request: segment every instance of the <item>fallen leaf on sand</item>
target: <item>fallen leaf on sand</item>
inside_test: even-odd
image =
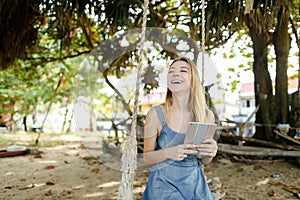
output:
[[[62,197],[63,196],[69,195],[73,192],[66,190],[68,191],[65,190],[61,192]]]
[[[47,166],[45,168],[46,170],[53,169],[56,167],[52,165]]]
[[[240,172],[244,171],[244,168],[239,168],[235,171]]]
[[[296,187],[285,187],[281,188],[292,193],[298,197],[299,200],[300,198],[300,188]]]
[[[52,194],[52,190],[50,188],[45,194],[45,196],[51,196]]]
[[[42,155],[38,154],[36,155],[34,155],[34,158],[38,159],[36,158],[42,158]]]
[[[96,167],[92,169],[91,172],[95,173],[99,173],[100,169],[99,171],[99,168]]]
[[[55,185],[55,182],[53,180],[49,180],[44,183],[47,185]]]
[[[276,196],[276,194],[274,190],[271,191],[267,193],[269,194],[267,195],[272,196]]]
[[[256,167],[255,165],[253,169],[256,170],[264,169],[265,171],[265,168],[259,165],[256,165]]]
[[[270,185],[279,186],[286,186],[286,184],[284,184],[278,181],[272,180],[270,180],[269,183]]]
[[[218,162],[223,164],[232,165],[232,162],[231,161],[227,159],[222,158],[217,160]]]

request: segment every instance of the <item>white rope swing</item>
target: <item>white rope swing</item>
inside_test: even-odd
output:
[[[201,24],[202,30],[201,46],[202,54],[202,87],[204,87],[204,71],[205,55],[205,0],[202,0],[202,10],[201,12],[202,16],[202,20]]]
[[[121,146],[122,156],[121,161],[122,159],[122,179],[120,187],[119,186],[118,200],[130,200],[134,199],[133,189],[133,185],[136,167],[137,167],[137,143],[136,138],[137,116],[137,112],[139,93],[141,75],[142,67],[142,62],[144,59],[144,45],[146,29],[147,16],[149,0],[145,0],[144,3],[143,19],[141,36],[140,45],[138,53],[139,57],[138,58],[138,67],[136,85],[134,104],[134,110],[132,120],[131,132],[128,138],[123,142]],[[205,0],[202,0],[202,41],[201,45],[202,49],[202,81],[204,81],[204,62],[205,40]]]
[[[134,110],[132,118],[131,135],[121,144],[122,156],[122,169],[121,167],[122,173],[122,180],[121,184],[119,188],[118,199],[121,200],[130,200],[134,199],[133,189],[133,185],[135,172],[137,165],[137,143],[136,138],[137,116],[137,111],[139,94],[141,74],[142,68],[142,63],[144,59],[144,45],[146,30],[147,15],[149,0],[145,0],[144,3],[143,19],[142,26],[142,30],[141,34],[140,45],[138,53],[139,57],[138,58],[138,67],[136,85],[134,104]]]

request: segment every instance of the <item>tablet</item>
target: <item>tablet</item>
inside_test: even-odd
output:
[[[213,123],[208,123],[194,122],[190,122],[189,124],[188,131],[185,137],[184,143],[187,144],[201,144],[205,137],[206,138],[213,138],[217,125]]]

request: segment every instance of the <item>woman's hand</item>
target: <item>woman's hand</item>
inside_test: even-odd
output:
[[[191,144],[183,144],[181,145],[180,145],[168,148],[165,153],[167,157],[168,158],[173,160],[180,161],[186,158],[188,154],[197,154],[198,152],[196,149],[192,149],[197,147],[198,146]]]
[[[217,142],[212,138],[207,138],[203,140],[202,144],[198,145],[197,144],[197,149],[199,153],[197,154],[201,157],[215,157],[218,149]]]

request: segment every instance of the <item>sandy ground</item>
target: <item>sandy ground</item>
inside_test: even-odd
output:
[[[91,137],[58,136],[60,140],[65,140],[64,145],[60,145],[53,147],[28,147],[32,151],[25,155],[10,157],[4,157],[0,158],[0,200],[26,200],[61,199],[86,200],[100,199],[104,200],[117,199],[118,192],[121,181],[121,173],[119,169],[121,164],[119,151],[113,152],[103,152],[101,138]],[[280,199],[284,200],[291,199],[300,199],[293,193],[300,192],[300,170],[291,160],[281,159],[236,161],[242,159],[237,157],[226,155],[218,155],[210,165],[203,167],[208,180],[215,180],[211,187],[214,192],[217,188],[217,191],[226,195],[221,199],[251,200]],[[140,199],[147,182],[148,168],[142,165],[139,159],[139,167],[135,176],[134,188],[134,192],[136,199]],[[15,138],[18,145],[26,145],[29,141],[34,139],[33,136],[24,135],[20,136],[4,134],[0,137],[11,138]],[[2,146],[0,149],[7,148]]]

